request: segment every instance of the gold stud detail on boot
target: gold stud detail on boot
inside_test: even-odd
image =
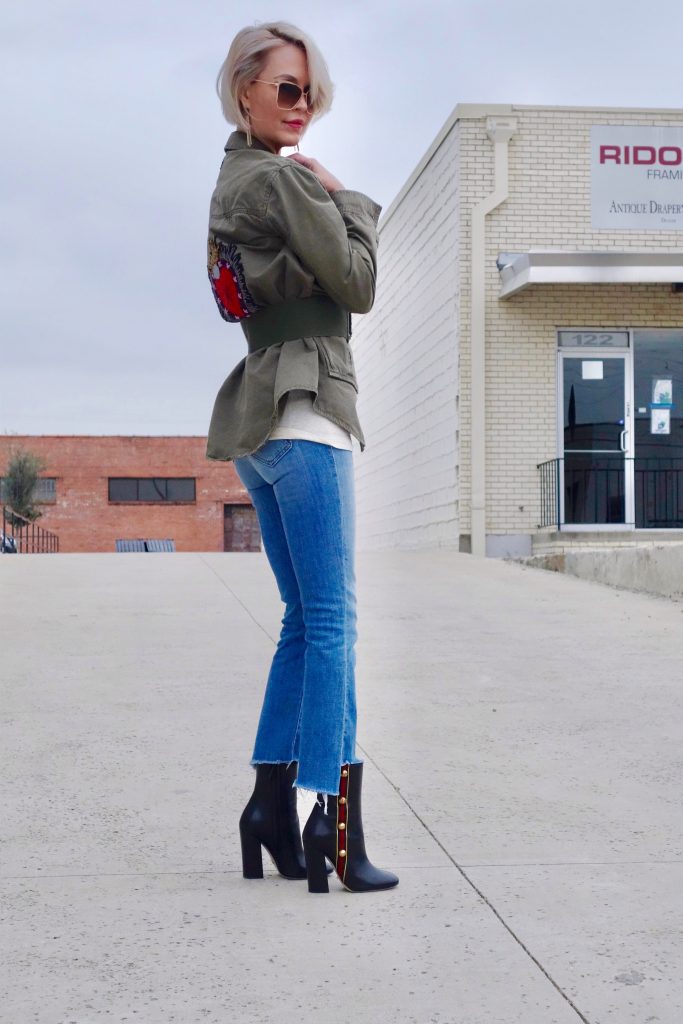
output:
[[[340,777],[339,794],[337,800],[337,854],[335,868],[340,879],[344,884],[348,858],[347,851],[344,847],[344,839],[346,832],[348,809],[348,793],[350,769],[348,765],[340,767]]]

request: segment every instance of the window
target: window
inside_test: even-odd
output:
[[[56,478],[39,478],[34,491],[34,500],[37,502],[56,502]]]
[[[117,552],[175,552],[175,541],[172,539],[116,539],[115,546]]]
[[[192,502],[196,501],[195,478],[109,478],[108,485],[108,501],[113,502]]]
[[[33,494],[33,501],[41,503],[52,503],[56,502],[56,478],[38,478]],[[0,501],[6,502],[8,500],[6,482],[5,477],[0,477]]]

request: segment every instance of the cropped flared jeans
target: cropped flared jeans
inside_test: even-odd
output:
[[[298,762],[296,787],[327,794],[339,795],[341,764],[360,762],[355,753],[357,716],[355,678],[356,654],[355,499],[352,451],[317,442],[287,438],[267,440],[255,453],[234,459],[235,470],[250,496],[258,518],[264,548],[285,607],[281,631],[268,676],[250,764]]]

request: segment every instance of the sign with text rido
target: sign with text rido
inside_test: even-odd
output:
[[[592,227],[599,229],[656,230],[683,231],[683,127],[660,127],[633,125],[592,125],[591,130],[591,211]]]

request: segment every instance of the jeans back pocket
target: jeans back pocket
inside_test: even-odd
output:
[[[269,466],[274,466],[292,447],[292,440],[287,438],[277,438],[267,440],[261,447],[251,454],[251,457],[257,461]]]

